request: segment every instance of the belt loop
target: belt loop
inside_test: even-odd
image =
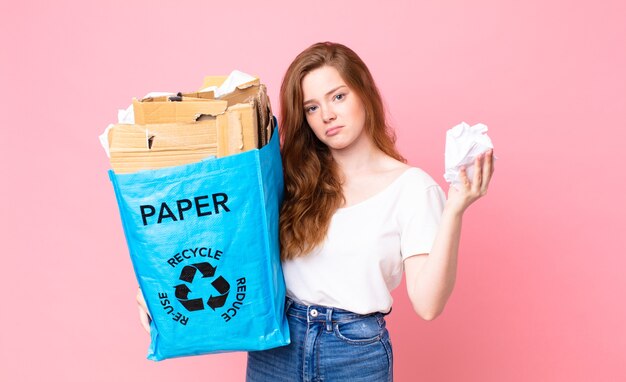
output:
[[[294,302],[292,298],[286,297],[285,310],[285,314],[286,314],[293,303]]]
[[[333,308],[331,307],[327,309],[326,316],[326,330],[327,332],[331,332],[333,330],[332,325],[332,318]]]

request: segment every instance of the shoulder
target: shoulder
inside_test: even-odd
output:
[[[424,191],[431,187],[440,187],[433,177],[421,168],[410,165],[387,156],[379,163],[377,178],[383,183],[387,184],[394,183],[398,185],[400,190],[408,192],[409,194]]]
[[[410,188],[420,190],[424,190],[434,186],[439,186],[439,185],[430,174],[418,167],[409,166],[407,165],[403,172],[401,176],[405,185]]]
[[[420,221],[425,222],[440,215],[447,200],[446,193],[436,181],[425,171],[417,167],[409,167],[403,174],[400,182],[397,198],[397,204],[402,207],[398,211],[399,222],[407,222],[417,217]]]

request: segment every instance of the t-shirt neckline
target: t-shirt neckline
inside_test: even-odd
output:
[[[336,213],[346,212],[356,208],[363,205],[371,203],[371,201],[380,198],[380,196],[386,194],[390,190],[395,187],[395,185],[399,183],[402,178],[410,171],[414,169],[414,167],[409,167],[398,176],[388,185],[377,193],[357,203],[347,207],[341,207],[337,209]]]

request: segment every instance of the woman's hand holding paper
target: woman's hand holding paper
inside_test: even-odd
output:
[[[448,193],[448,200],[445,207],[461,215],[467,208],[471,204],[487,193],[488,187],[494,171],[493,150],[490,150],[476,157],[474,164],[473,178],[471,182],[467,175],[467,171],[464,165],[460,172],[461,185],[457,186],[450,186]]]

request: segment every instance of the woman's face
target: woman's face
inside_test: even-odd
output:
[[[308,73],[302,80],[302,86],[304,102],[303,106],[307,122],[319,140],[325,144],[332,150],[342,150],[359,144],[368,138],[364,127],[365,123],[365,109],[361,100],[346,84],[337,70],[331,66],[323,66]]]

